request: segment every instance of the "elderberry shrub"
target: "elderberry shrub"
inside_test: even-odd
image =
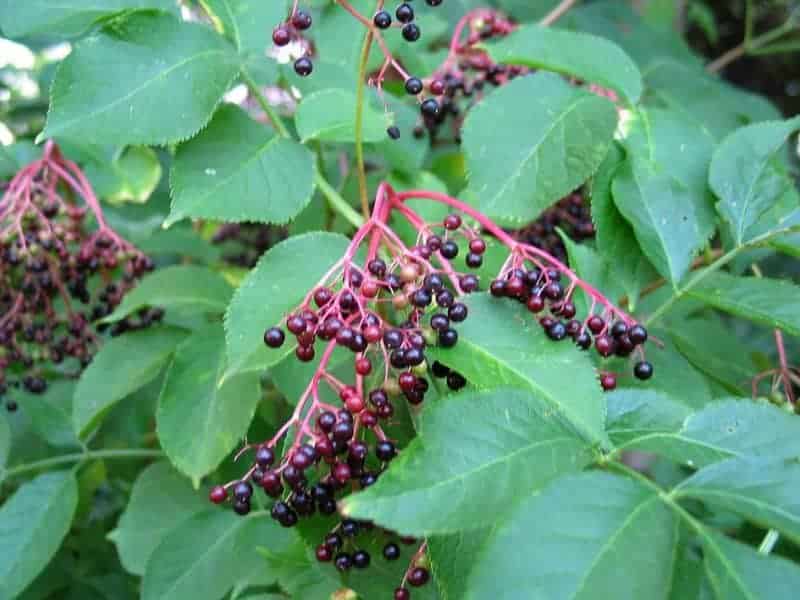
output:
[[[49,369],[74,378],[90,363],[100,344],[102,331],[114,336],[127,331],[147,327],[163,318],[163,310],[146,308],[110,327],[92,324],[109,315],[142,275],[154,268],[153,262],[119,236],[106,224],[98,201],[77,166],[63,157],[55,145],[48,142],[42,158],[23,168],[11,181],[1,201],[0,238],[0,398],[11,388],[23,388],[31,394],[43,394],[49,385],[44,372]],[[16,411],[16,402],[8,401],[7,408]],[[98,226],[90,226],[91,218]]]
[[[546,210],[534,221],[519,229],[510,231],[514,238],[541,249],[563,262],[567,261],[567,251],[557,229],[561,229],[570,239],[579,242],[594,238],[595,229],[591,214],[590,204],[581,189],[570,194],[551,207]]]

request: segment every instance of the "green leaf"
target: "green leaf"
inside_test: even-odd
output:
[[[219,261],[222,254],[218,246],[210,244],[187,224],[187,227],[176,226],[169,229],[161,229],[136,242],[136,246],[143,252],[151,257],[162,256],[189,258],[203,263],[210,264]]]
[[[261,396],[258,374],[237,374],[220,383],[226,365],[224,335],[221,324],[213,324],[194,333],[179,346],[165,377],[156,414],[158,436],[164,450],[174,465],[195,481],[213,471],[245,435]]]
[[[722,385],[732,393],[742,395],[750,392],[750,382],[758,371],[750,357],[750,350],[720,318],[692,318],[671,324],[668,335],[677,349],[694,366],[706,375]]]
[[[313,140],[350,143],[355,141],[355,111],[356,101],[355,94],[349,91],[340,89],[327,89],[310,94],[300,103],[295,116],[295,123],[302,142]],[[391,124],[391,117],[365,100],[363,114],[363,141],[368,143],[384,141],[387,137],[387,129]]]
[[[624,157],[618,144],[613,144],[609,153],[598,170],[591,184],[591,213],[596,232],[595,243],[598,251],[610,264],[615,278],[628,297],[631,309],[635,308],[639,292],[646,282],[654,279],[654,271],[640,249],[631,226],[622,216],[613,201],[612,190],[613,181],[624,161]]]
[[[704,245],[715,229],[715,218],[706,187],[706,171],[713,147],[711,138],[697,134],[697,129],[673,113],[658,110],[640,111],[624,144],[629,158],[615,177],[612,187],[614,202],[621,213],[632,226],[641,249],[659,273],[673,283],[677,283],[689,269],[694,256]]]
[[[290,593],[292,598],[301,598],[305,600],[330,600],[341,586],[337,576],[325,572],[318,561],[311,554],[310,550],[295,529],[295,535],[291,536],[285,548],[275,548],[274,544],[270,543],[265,546],[259,547],[259,551],[265,558],[269,570],[275,574],[282,587]]]
[[[10,453],[12,438],[11,429],[7,418],[4,416],[0,418],[0,473],[3,470],[8,460]]]
[[[166,14],[138,12],[123,21],[117,21],[99,33],[79,42],[59,67],[51,92],[51,103],[44,132],[37,139],[61,137],[92,141],[114,140],[117,144],[149,144],[162,145],[191,137],[208,122],[215,108],[238,72],[238,58],[229,43],[204,26],[182,22]]]
[[[704,468],[678,486],[673,492],[674,497],[696,499],[736,513],[765,528],[773,528],[797,542],[800,538],[800,500],[796,492],[800,484],[800,463],[794,461],[765,459],[733,458]]]
[[[751,277],[737,277],[726,273],[718,272],[709,276],[699,284],[688,291],[687,295],[727,313],[773,328],[778,328],[794,336],[800,336],[800,288],[787,280],[782,280]]]
[[[612,103],[605,99],[570,86],[554,74],[540,73],[527,77],[519,78],[495,92],[469,112],[463,130],[464,147],[469,175],[469,190],[479,199],[478,207],[490,216],[508,224],[531,220],[546,208],[576,188],[595,172],[607,154],[617,122],[617,115]]]
[[[286,17],[288,8],[286,0],[279,0],[272,2],[252,2],[248,0],[203,0],[203,6],[211,11],[222,26],[224,35],[229,39],[244,57],[266,61],[265,51],[272,42],[267,33]]]
[[[58,549],[69,530],[78,503],[78,488],[74,473],[70,470],[43,474],[24,484],[0,507],[0,598],[13,598],[20,594],[46,566]]]
[[[592,365],[587,355],[579,352],[569,344],[557,344],[547,339],[535,318],[519,303],[494,299],[485,294],[475,294],[467,298],[466,303],[473,317],[466,320],[459,329],[459,341],[457,349],[429,348],[431,357],[461,372],[472,384],[482,388],[509,386],[532,390],[544,400],[548,406],[567,421],[586,439],[593,442],[606,443],[607,438],[604,432],[605,402]]]
[[[342,510],[344,514],[362,520],[369,520],[405,535],[426,536],[489,526],[534,491],[567,472],[580,470],[593,460],[588,444],[550,408],[549,403],[533,391],[498,388],[490,391],[474,392],[445,397],[424,412],[418,427],[419,435],[392,464],[391,468],[370,489],[345,499]]]
[[[521,27],[495,44],[488,45],[487,51],[496,63],[524,65],[530,67],[574,76],[582,80],[615,90],[623,96],[629,104],[636,104],[642,92],[642,77],[635,63],[620,47],[606,39],[591,35],[535,25]]]
[[[170,532],[149,557],[142,585],[142,600],[217,600],[226,595],[229,590],[245,576],[250,574],[263,560],[256,551],[257,547],[268,541],[270,545],[279,546],[287,543],[289,533],[283,530],[263,512],[240,518],[231,511],[209,510],[184,521]]]
[[[692,411],[686,406],[673,400],[664,393],[653,390],[618,389],[607,394],[608,411],[607,416],[607,431],[614,444],[621,444],[652,434],[679,430]]]
[[[81,164],[97,196],[113,204],[126,202],[145,203],[161,181],[162,169],[158,156],[153,149],[143,146],[118,147],[110,144],[89,144],[71,140],[63,140],[60,144],[61,150],[73,160]]]
[[[703,538],[703,544],[707,574],[716,596],[721,600],[757,600],[761,599],[780,600],[794,600],[800,585],[800,570],[797,565],[785,559],[774,556],[766,556],[758,553],[753,549],[709,530]]]
[[[654,366],[654,377],[646,382],[638,380],[634,377],[621,377],[618,383],[619,388],[629,388],[641,390],[654,390],[662,392],[675,401],[695,409],[701,409],[713,400],[712,391],[707,379],[698,371],[672,346],[668,344],[661,348],[652,343],[646,353],[647,360]],[[617,371],[628,371],[631,367],[625,360],[615,361],[618,366]],[[664,339],[660,331],[650,330],[651,335],[660,339]]]
[[[479,544],[465,540],[465,535],[449,537],[442,546],[435,538],[430,542],[436,575],[447,596],[467,600],[497,597],[500,590],[503,600],[543,598],[554,600],[586,600],[600,598],[660,598],[669,585],[678,531],[676,517],[655,492],[631,480],[602,473],[589,473],[563,477],[523,503],[506,519],[495,525]],[[462,593],[449,595],[450,588]],[[458,560],[447,559],[450,554]]]
[[[770,457],[774,459],[800,457],[800,422],[792,415],[771,405],[743,399],[728,399],[710,405],[685,419],[679,428],[674,427],[674,421],[665,421],[662,430],[656,423],[650,431],[619,444],[616,451],[632,449],[655,453],[698,468],[732,457]],[[653,414],[650,408],[647,414]]]
[[[790,135],[800,128],[800,117],[791,120],[760,123],[739,129],[724,139],[714,154],[709,173],[709,182],[718,198],[717,209],[722,218],[730,224],[735,242],[739,246],[749,239],[747,230],[758,221],[759,217],[771,207],[786,190],[794,185],[792,179],[775,166],[774,160]]]
[[[734,130],[749,122],[779,119],[781,114],[765,97],[747,92],[707,73],[702,65],[672,60],[659,60],[650,66],[644,74],[646,91],[643,97],[643,104],[652,107],[661,107],[685,118],[704,135],[718,141]]]
[[[214,219],[221,221],[252,221],[272,223],[285,223],[298,214],[310,201],[313,187],[314,166],[311,152],[297,142],[274,135],[262,125],[250,119],[244,111],[234,105],[227,105],[219,109],[208,127],[194,138],[179,146],[171,170],[172,210],[164,225],[170,225],[186,217]]]
[[[581,31],[585,31],[612,41],[618,45],[643,68],[648,67],[655,61],[669,57],[684,63],[700,65],[700,61],[691,51],[680,35],[675,35],[673,31],[662,31],[649,26],[630,3],[608,0],[597,2],[584,3],[566,14],[560,24]]]
[[[10,0],[0,3],[0,28],[6,36],[12,39],[38,35],[74,37],[83,33],[97,22],[128,10],[137,9],[148,9],[175,10],[175,4],[169,0],[72,0],[67,3],[54,2],[50,0],[26,0],[21,3]]]
[[[231,286],[220,274],[205,267],[186,265],[178,265],[159,269],[143,278],[135,288],[124,296],[123,300],[111,315],[101,321],[112,322],[117,321],[145,306],[150,306],[196,312],[223,313],[233,293]]]
[[[344,253],[350,241],[342,235],[321,232],[295,236],[273,247],[264,255],[238,288],[227,310],[225,317],[227,348],[229,367],[225,376],[244,370],[261,370],[277,363],[293,350],[293,344],[287,342],[281,350],[267,349],[263,341],[264,331],[271,326],[283,324],[285,315],[299,304],[324,275]]]
[[[167,462],[159,462],[151,465],[139,474],[134,484],[129,501],[116,527],[108,536],[115,544],[122,564],[127,571],[136,575],[144,575],[148,559],[165,536],[188,519],[209,508],[208,500],[205,495],[193,490],[188,480],[182,476]]]
[[[83,438],[94,429],[114,405],[155,378],[168,362],[178,344],[187,336],[182,330],[163,327],[157,327],[146,330],[132,332],[111,339],[106,342],[83,373],[75,389],[72,418],[74,431]]]

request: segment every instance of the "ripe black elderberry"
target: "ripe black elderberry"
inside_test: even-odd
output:
[[[392,17],[388,11],[382,10],[374,15],[373,22],[377,28],[382,29],[386,29],[390,27],[392,22]]]
[[[313,63],[308,57],[302,57],[297,59],[294,63],[294,69],[297,74],[302,77],[305,77],[311,74],[313,70]]]
[[[414,11],[411,5],[407,3],[401,3],[397,8],[395,14],[399,22],[406,24],[411,23],[414,19]]]
[[[399,559],[401,554],[400,547],[396,543],[390,542],[384,546],[383,551],[383,555],[386,560],[393,561]]]
[[[334,562],[336,569],[341,572],[345,572],[349,570],[353,565],[353,560],[350,554],[344,552],[337,555]]]
[[[363,550],[357,550],[352,557],[353,566],[358,569],[365,569],[370,566],[371,558],[369,553]]]
[[[639,361],[634,367],[634,374],[638,379],[643,380],[647,380],[651,378],[654,370],[652,365],[648,362],[644,361]]]
[[[423,84],[421,80],[415,77],[409,77],[406,81],[404,85],[406,92],[410,95],[417,95],[421,93],[423,89]]]
[[[408,575],[408,583],[415,587],[420,587],[424,585],[429,581],[430,575],[428,570],[422,567],[414,567]]]

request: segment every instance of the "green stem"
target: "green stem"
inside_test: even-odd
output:
[[[314,180],[332,208],[340,214],[350,223],[357,228],[364,224],[364,220],[327,181],[317,167],[315,167]],[[266,100],[255,82],[246,73],[242,72],[242,78],[248,87],[251,94],[270,119],[279,135],[286,138],[291,138],[291,134],[274,108]]]
[[[291,136],[282,119],[273,106],[269,104],[256,83],[243,69],[240,76],[247,86],[251,94],[256,100],[259,105],[267,115],[279,135],[285,138],[290,138]]]
[[[361,52],[357,81],[354,131],[356,163],[362,213],[364,219],[368,219],[370,215],[366,174],[364,161],[363,140],[363,123],[364,101],[366,82],[368,61],[373,38],[372,30],[368,30],[365,37]]]
[[[0,473],[3,479],[18,476],[31,472],[50,468],[66,464],[77,463],[95,459],[134,459],[159,458],[164,456],[163,451],[150,449],[112,449],[110,450],[96,450],[62,455],[17,466]]]
[[[329,183],[316,169],[315,172],[315,182],[324,196],[325,196],[331,207],[356,228],[360,228],[365,222],[364,218],[355,210],[347,202]]]
[[[796,227],[790,227],[765,233],[731,250],[722,256],[706,268],[696,273],[683,287],[679,289],[666,301],[661,305],[646,319],[644,323],[649,326],[670,309],[679,300],[687,293],[708,277],[726,265],[742,252],[760,245],[775,237],[796,231],[800,228]]]

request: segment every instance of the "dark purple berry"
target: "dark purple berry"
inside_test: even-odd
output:
[[[383,551],[383,555],[386,560],[393,561],[399,559],[401,554],[400,547],[396,543],[390,542],[384,546]]]
[[[648,338],[648,333],[646,329],[642,326],[637,324],[632,327],[631,328],[628,333],[629,338],[634,345],[640,345],[646,342]]]
[[[634,373],[635,377],[641,380],[647,380],[651,378],[654,370],[652,364],[646,361],[639,361],[634,367]]]
[[[292,18],[292,23],[295,28],[299,30],[306,30],[310,28],[312,24],[312,18],[310,14],[302,10],[298,10]]]
[[[302,77],[305,77],[311,74],[313,70],[313,63],[308,57],[302,57],[297,59],[294,63],[294,69],[297,74]]]
[[[419,78],[415,77],[409,77],[405,83],[405,88],[406,92],[410,95],[417,95],[421,93],[424,87],[422,82]],[[434,251],[436,250],[436,248],[432,248],[429,243],[427,244],[430,249]]]
[[[285,338],[284,332],[279,328],[273,327],[265,331],[264,337],[264,341],[266,345],[272,348],[278,348],[282,346],[284,342]]]
[[[373,18],[373,24],[380,29],[386,29],[390,27],[392,22],[392,17],[388,11],[382,10],[375,14]]]
[[[407,24],[413,21],[415,15],[412,7],[407,3],[402,3],[397,7],[395,14],[399,22]]]
[[[371,558],[369,553],[363,550],[358,550],[353,554],[352,561],[354,567],[358,569],[365,569],[370,566]]]

